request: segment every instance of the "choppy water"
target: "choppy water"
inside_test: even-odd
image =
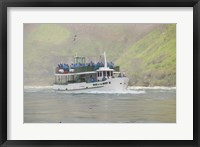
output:
[[[24,89],[24,123],[90,123],[176,123],[176,88],[164,88],[160,87],[148,88],[139,87],[129,88],[129,90],[125,92],[100,92],[96,91],[88,93],[76,93],[72,94],[64,92],[56,92],[49,87],[28,87]]]

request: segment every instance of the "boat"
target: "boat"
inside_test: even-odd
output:
[[[66,64],[58,64],[58,65],[55,69],[55,81],[53,87],[54,90],[63,91],[70,91],[68,92],[78,91],[123,91],[127,89],[129,80],[125,75],[125,73],[120,72],[120,68],[119,66],[115,66],[111,61],[111,63],[107,63],[106,57],[106,53],[104,51],[104,63],[100,62],[96,63],[96,64],[91,61],[90,63],[86,63],[86,59],[85,57],[77,56],[77,54],[74,58],[74,63],[70,65]]]

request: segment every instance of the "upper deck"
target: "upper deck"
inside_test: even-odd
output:
[[[92,72],[96,71],[105,66],[109,68],[109,69],[113,69],[115,71],[119,71],[120,69],[120,67],[119,66],[115,66],[113,62],[106,62],[106,66],[103,62],[99,62],[101,61],[94,63],[96,62],[91,61],[87,63],[86,64],[86,60],[85,57],[75,56],[74,59],[74,63],[70,64],[62,63],[58,64],[58,65],[55,70],[55,74],[70,74],[86,72]]]
[[[89,83],[105,81],[108,79],[117,77],[116,76],[117,73],[119,77],[120,76],[119,69],[120,71],[120,67],[119,66],[115,66],[113,62],[107,62],[105,52],[104,55],[104,63],[101,61],[95,62],[91,61],[87,63],[85,57],[81,57],[75,56],[74,61],[75,62],[70,65],[65,63],[59,63],[55,70],[55,83],[57,84],[61,84],[76,83],[80,83],[84,82]]]
[[[89,66],[83,66],[79,67],[75,67],[77,68],[71,67],[65,69],[63,68],[56,67],[55,72],[55,74],[68,74],[72,73],[70,74],[75,73],[88,72],[92,72],[97,70],[101,67]],[[120,67],[119,66],[115,66],[112,68],[109,69],[113,69],[115,71],[120,71]]]

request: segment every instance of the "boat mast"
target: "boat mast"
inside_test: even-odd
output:
[[[105,64],[104,62],[104,68],[107,68],[107,62],[106,57],[106,53],[104,51],[104,60]]]

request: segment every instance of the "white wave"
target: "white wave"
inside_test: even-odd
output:
[[[176,90],[176,87],[168,87],[160,86],[148,87],[134,86],[129,86],[128,89],[131,90],[143,90],[148,89],[152,90],[150,89],[157,90]]]
[[[141,91],[135,90],[131,90],[117,91],[86,91],[88,90],[82,91],[78,90],[76,91],[57,91],[55,92],[62,93],[69,93],[84,94],[143,94],[146,92],[143,90],[139,90]]]
[[[136,91],[130,90],[126,90],[124,91],[92,91],[89,93],[102,94],[100,93],[111,94],[142,94],[146,92],[144,91]]]
[[[53,86],[24,86],[25,93],[26,92],[49,92],[64,93],[73,93],[71,94],[75,93],[79,94],[83,93],[88,94],[142,94],[146,92],[143,90],[135,90],[129,89],[122,91],[103,91],[91,90],[93,91],[89,90],[91,91],[86,90],[82,90],[68,91],[59,91],[53,90]]]
[[[24,86],[24,89],[52,89],[54,87],[52,86]]]
[[[45,92],[49,93],[50,92],[54,92],[53,89],[53,87],[51,86],[24,86],[24,92]]]

